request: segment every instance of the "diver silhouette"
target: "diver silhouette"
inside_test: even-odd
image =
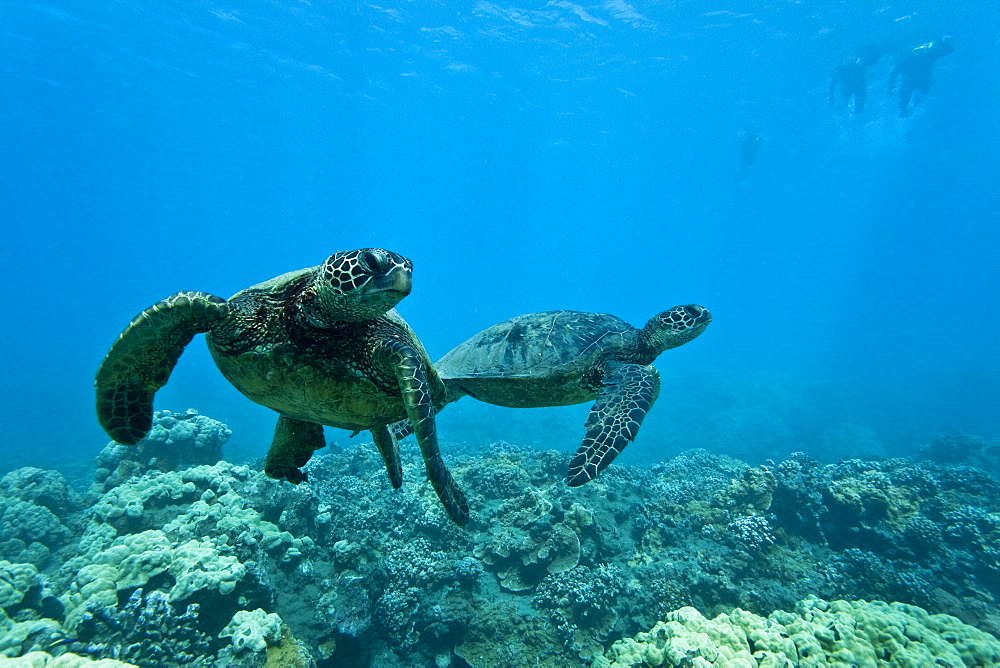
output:
[[[855,54],[843,60],[834,72],[830,82],[828,96],[830,104],[836,104],[836,92],[839,85],[844,103],[849,105],[852,98],[854,102],[853,114],[858,115],[863,111],[866,100],[868,84],[867,77],[867,68],[877,62],[885,52],[885,48],[879,45],[868,45],[857,50]]]
[[[753,129],[748,129],[740,132],[738,136],[743,137],[740,149],[739,160],[739,170],[736,176],[736,182],[742,181],[745,177],[750,167],[755,163],[760,151],[762,144],[762,139]]]
[[[937,58],[953,53],[954,47],[949,36],[943,36],[940,40],[925,43],[914,48],[900,57],[890,75],[888,94],[891,96],[895,90],[897,78],[900,80],[899,91],[900,118],[911,116],[912,111],[911,106],[911,99],[914,93],[919,91],[922,95],[926,95],[930,89],[930,77],[932,67]]]

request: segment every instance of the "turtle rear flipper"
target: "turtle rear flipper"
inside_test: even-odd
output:
[[[402,486],[402,468],[398,444],[391,432],[393,428],[384,426],[370,429],[375,445],[379,451],[386,466],[391,485],[395,490]]]
[[[583,485],[593,479],[616,458],[619,453],[636,437],[642,421],[658,396],[659,386],[659,375],[655,367],[611,362],[604,377],[604,386],[586,421],[586,434],[578,451],[570,462],[567,480],[569,486],[574,487]]]
[[[174,294],[146,309],[136,317],[120,335],[103,361],[95,378],[98,420],[111,438],[120,443],[134,445],[145,437],[152,425],[154,393],[167,381],[181,353],[196,334],[208,331],[228,315],[226,300],[206,293],[189,291]]]
[[[272,479],[286,480],[296,485],[307,480],[307,474],[301,471],[301,467],[308,463],[314,451],[323,448],[326,444],[322,425],[295,419],[281,415],[276,425],[272,442],[265,459],[264,470],[266,475]]]

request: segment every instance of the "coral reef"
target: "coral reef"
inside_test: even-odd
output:
[[[738,608],[709,620],[694,608],[685,607],[671,613],[649,631],[615,642],[607,653],[592,664],[598,668],[621,668],[635,666],[804,666],[844,665],[849,666],[990,666],[1000,664],[1000,642],[995,638],[948,615],[930,615],[924,609],[906,604],[841,600],[830,602],[811,597],[798,603],[794,612],[775,611],[766,618]]]
[[[139,665],[161,665],[165,662],[177,665],[192,665],[213,652],[212,638],[199,629],[199,604],[190,604],[182,611],[177,611],[165,592],[154,590],[147,593],[141,588],[135,590],[119,610],[113,605],[96,605],[89,607],[75,627],[73,647],[90,655],[110,657]]]
[[[918,456],[934,462],[944,464],[960,464],[973,466],[988,472],[995,476],[1000,474],[1000,440],[989,441],[975,435],[959,433],[937,434],[930,442],[924,444],[918,448]]]
[[[126,663],[111,659],[103,659],[93,660],[83,656],[79,656],[71,653],[65,653],[56,657],[46,652],[35,651],[16,658],[0,658],[0,667],[7,668],[136,668],[133,664]]]
[[[90,657],[144,666],[311,666],[356,665],[469,666],[562,665],[625,661],[627,643],[645,643],[649,658],[666,657],[708,634],[715,650],[699,640],[693,658],[708,660],[706,652],[750,662],[760,652],[797,651],[832,652],[817,624],[869,645],[868,626],[900,643],[888,655],[911,656],[910,633],[989,642],[940,612],[996,635],[1000,623],[1000,482],[972,466],[897,459],[820,464],[798,453],[759,467],[696,449],[649,468],[612,465],[594,482],[572,489],[563,482],[566,454],[497,443],[479,451],[448,446],[449,463],[476,512],[466,529],[449,522],[424,474],[418,451],[403,442],[404,477],[414,482],[396,490],[389,484],[380,455],[371,444],[334,445],[308,463],[309,483],[297,486],[267,478],[258,465],[200,464],[157,456],[141,461],[99,457],[100,474],[84,500],[56,472],[21,468],[0,480],[0,512],[18,520],[0,525],[0,656]],[[201,415],[161,413],[156,416],[165,433],[222,434],[227,431]]]
[[[82,520],[82,512],[86,505],[84,499],[69,486],[61,473],[26,467],[7,473],[0,481],[0,557],[14,562],[26,562],[42,568],[52,562],[71,542],[74,534]]]
[[[219,634],[220,638],[230,638],[232,645],[231,649],[234,655],[265,652],[268,646],[276,646],[280,643],[282,635],[282,623],[280,617],[274,613],[267,613],[261,607],[252,611],[242,610],[237,611],[230,622]]]
[[[225,424],[201,415],[193,408],[181,413],[173,413],[167,410],[155,411],[151,431],[137,445],[129,446],[110,441],[97,457],[97,469],[94,476],[95,484],[102,493],[131,477],[150,471],[172,471],[190,466],[215,464],[222,459],[222,449],[232,432]]]

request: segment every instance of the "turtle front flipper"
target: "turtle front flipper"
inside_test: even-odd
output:
[[[659,375],[656,369],[650,366],[613,362],[608,365],[603,381],[604,385],[585,423],[586,434],[578,451],[570,462],[567,483],[572,487],[583,485],[593,479],[615,459],[627,445],[635,439],[642,421],[658,396],[659,388]]]
[[[415,433],[411,420],[407,418],[388,425],[389,431],[397,442]],[[449,404],[461,398],[467,394],[458,384],[449,380],[445,380],[444,383],[446,391],[444,402],[436,407],[436,411],[439,411]]]
[[[299,469],[311,459],[314,451],[326,446],[322,425],[315,423],[298,420],[281,415],[277,422],[272,442],[265,459],[264,470],[268,477],[279,480],[284,479],[296,485],[308,479],[307,475]]]
[[[429,479],[450,518],[460,526],[466,525],[470,519],[467,499],[443,461],[439,450],[434,416],[435,412],[430,386],[421,358],[412,347],[398,341],[386,341],[381,351],[389,365],[395,369],[408,418],[421,450]]]
[[[370,431],[373,437],[373,441],[380,453],[386,466],[392,487],[396,489],[400,488],[402,484],[402,468],[398,445],[390,431],[392,425],[389,427],[384,426],[372,428]]]
[[[146,309],[136,317],[120,335],[103,361],[96,375],[96,405],[99,422],[111,438],[120,443],[134,445],[145,437],[152,425],[154,394],[167,380],[183,350],[196,334],[209,331],[229,314],[226,300],[206,293],[189,291],[176,293]]]

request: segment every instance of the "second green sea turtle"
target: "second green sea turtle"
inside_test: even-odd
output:
[[[586,434],[568,469],[568,485],[577,487],[595,478],[637,435],[640,425],[659,394],[659,373],[651,364],[664,351],[681,345],[699,336],[712,320],[709,310],[694,304],[678,306],[653,316],[641,330],[613,315],[573,311],[549,311],[518,316],[485,329],[451,350],[435,364],[447,388],[449,403],[467,395],[485,402],[508,407],[540,407],[578,404],[596,399],[585,424]],[[404,423],[393,427],[397,437],[409,433],[409,426]]]

